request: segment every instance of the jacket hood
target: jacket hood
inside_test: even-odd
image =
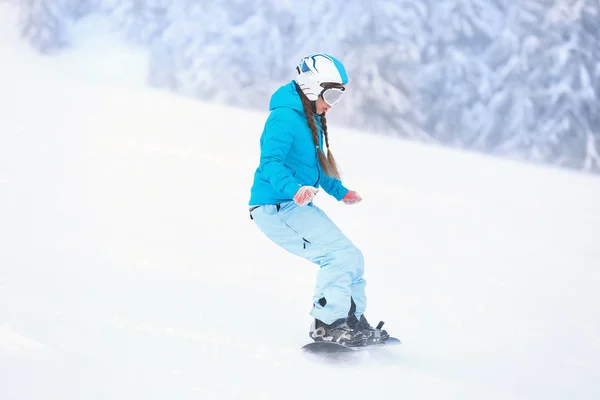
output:
[[[295,82],[292,80],[287,84],[282,86],[274,92],[270,99],[269,110],[271,111],[275,109],[275,108],[284,107],[290,108],[302,113],[304,112],[304,110],[300,96],[297,91]]]

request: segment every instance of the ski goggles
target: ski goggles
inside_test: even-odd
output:
[[[321,91],[320,95],[326,103],[330,106],[334,106],[341,98],[345,90],[345,87],[333,87],[329,88],[325,88]]]

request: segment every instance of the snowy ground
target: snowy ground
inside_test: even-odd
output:
[[[0,377],[0,400],[140,399],[462,399],[599,399],[600,393],[600,178],[538,167],[338,129],[331,127],[331,145],[344,171],[346,185],[362,193],[363,203],[347,208],[321,192],[316,201],[362,249],[366,258],[370,320],[384,319],[388,330],[403,340],[403,346],[375,353],[364,353],[342,363],[323,363],[298,352],[307,339],[315,266],[284,252],[265,239],[248,217],[247,200],[258,153],[258,141],[265,114],[208,105],[143,88],[133,57],[121,72],[99,68],[93,57],[111,69],[135,53],[107,48],[42,59],[18,43],[6,20],[0,20]]]

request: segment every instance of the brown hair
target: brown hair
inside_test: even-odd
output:
[[[328,176],[340,179],[341,175],[336,162],[330,150],[329,146],[327,126],[326,113],[321,114],[320,118],[321,126],[323,131],[326,147],[327,145],[327,157],[325,154],[320,148],[318,130],[315,121],[316,116],[314,114],[313,107],[310,101],[298,86],[297,86],[306,116],[309,127],[312,133],[313,142],[317,150],[319,162],[324,171]]]

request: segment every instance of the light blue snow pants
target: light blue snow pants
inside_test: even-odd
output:
[[[324,212],[312,203],[301,207],[291,201],[281,204],[279,210],[276,205],[263,205],[251,211],[251,217],[262,232],[271,240],[291,253],[303,257],[319,266],[313,298],[313,307],[310,313],[313,317],[325,323],[329,324],[338,319],[347,317],[353,300],[356,305],[355,316],[360,317],[365,311],[366,303],[363,255]]]

